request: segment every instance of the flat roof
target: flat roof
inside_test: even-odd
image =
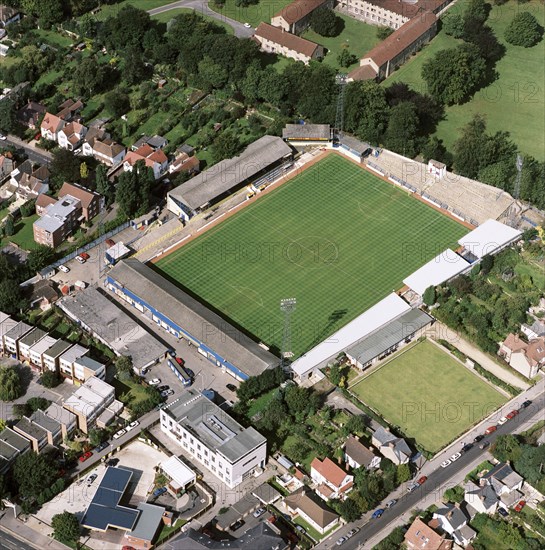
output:
[[[113,259],[117,259],[130,253],[132,251],[121,242],[117,242],[111,247],[107,249],[105,253]]]
[[[73,343],[64,341],[59,339],[55,344],[45,351],[44,350],[44,355],[49,356],[47,357],[55,358],[60,356],[73,345]]]
[[[57,341],[57,339],[51,336],[47,335],[33,345],[30,349],[30,353],[36,353],[40,355],[42,354],[52,347]]]
[[[56,403],[52,403],[46,410],[45,413],[48,417],[66,426],[70,426],[71,424],[75,424],[76,420],[75,414]]]
[[[36,343],[48,334],[47,332],[35,327],[21,338],[19,343],[24,345],[31,346]]]
[[[108,276],[155,309],[174,323],[188,332],[195,338],[206,343],[206,346],[249,376],[258,375],[268,368],[279,365],[279,359],[271,353],[264,349],[243,333],[155,271],[139,261],[131,258],[120,262],[109,272]]]
[[[11,318],[6,319],[0,323],[0,338],[9,333],[18,323],[17,321]]]
[[[99,370],[105,366],[103,364],[91,358],[86,356],[82,356],[75,361],[75,364],[82,366],[86,368],[95,372]]]
[[[0,442],[4,442],[5,444],[21,453],[30,447],[30,443],[28,439],[17,433],[13,429],[6,427],[0,434]]]
[[[457,242],[479,259],[488,254],[492,254],[496,251],[519,238],[522,234],[522,232],[497,221],[498,220],[489,219],[483,223],[460,239]]]
[[[46,431],[40,426],[36,424],[32,423],[32,421],[25,417],[22,417],[14,426],[23,432],[24,436],[27,437],[38,440],[38,441],[43,439],[47,437]]]
[[[9,338],[15,341],[19,339],[33,328],[35,328],[21,321],[16,324],[11,330],[7,331],[4,335],[5,338]]]
[[[446,250],[427,263],[402,281],[415,292],[421,295],[431,286],[437,286],[451,279],[462,272],[470,266],[469,262],[450,249]]]
[[[90,351],[88,349],[78,344],[76,344],[67,350],[60,358],[62,360],[67,362],[72,363]]]
[[[196,480],[196,474],[176,456],[172,456],[160,465],[165,474],[182,487]]]
[[[114,387],[96,377],[92,376],[86,380],[84,384],[77,389],[72,395],[65,399],[63,406],[68,409],[73,411],[77,411],[87,417],[95,411],[96,407],[108,398],[114,391]]]
[[[202,395],[199,391],[191,389],[185,389],[179,397],[160,412],[169,416],[189,431],[194,433],[207,447],[223,455],[229,462],[234,463],[256,448],[267,442],[265,437],[251,427],[245,428],[218,406]]]
[[[429,324],[433,321],[433,317],[418,309],[411,309],[386,324],[370,334],[346,350],[346,354],[356,359],[362,366],[415,332]]]
[[[55,432],[60,429],[60,423],[56,420],[46,415],[44,411],[37,410],[30,416],[30,420],[45,430],[49,432]]]
[[[132,471],[119,467],[107,467],[106,472],[94,496],[81,521],[82,525],[89,528],[106,531],[109,527],[130,530],[134,528],[140,512],[137,510],[119,505],[119,502],[123,496],[133,475]]]
[[[155,536],[159,527],[162,522],[163,515],[166,509],[163,507],[144,502],[140,502],[137,506],[138,510],[140,510],[140,514],[135,525],[129,534],[135,538],[146,540],[151,542]]]
[[[184,203],[192,209],[195,210],[239,185],[246,180],[258,174],[272,164],[291,154],[293,150],[279,137],[266,135],[252,143],[238,156],[224,160],[192,178],[169,192],[169,196]]]
[[[78,319],[83,325],[101,338],[119,355],[131,356],[134,368],[140,369],[155,362],[166,354],[168,348],[138,324],[128,315],[114,303],[107,298],[94,287],[89,287],[73,296],[63,298],[56,303],[74,319]]]
[[[328,338],[297,359],[291,366],[292,370],[301,377],[315,367],[324,366],[330,360],[367,335],[403,313],[411,309],[410,305],[396,294],[392,293],[357,317]]]

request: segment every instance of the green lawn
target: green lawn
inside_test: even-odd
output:
[[[147,11],[159,7],[172,3],[175,0],[125,0],[116,4],[104,5],[95,17],[99,20],[104,20],[111,16],[115,16],[125,5],[131,5],[136,8]]]
[[[324,60],[324,63],[344,72],[348,72],[359,65],[359,58],[373,48],[379,41],[376,35],[377,27],[362,22],[341,14],[337,14],[344,22],[344,28],[340,35],[336,37],[323,37],[311,30],[306,31],[302,36],[325,47],[328,51]],[[338,54],[347,47],[349,52],[358,56],[358,61],[349,67],[341,69],[337,61]]]
[[[277,388],[273,388],[273,389],[255,399],[251,404],[248,411],[247,417],[251,418],[255,415],[263,411],[272,400],[277,392]]]
[[[179,15],[186,13],[190,13],[195,11],[189,8],[178,8],[165,12],[152,16],[152,19],[165,23],[167,23],[173,18]],[[195,12],[205,19],[215,24],[224,28],[228,34],[234,34],[233,28],[227,23],[216,19],[207,15],[201,13],[197,9]]]
[[[20,218],[15,224],[15,234],[9,237],[4,237],[2,241],[4,244],[9,241],[13,242],[25,250],[31,250],[38,246],[35,242],[33,236],[33,223],[40,217],[36,214],[35,214],[26,218]]]
[[[278,12],[294,0],[272,0],[268,2],[260,2],[257,4],[246,7],[239,7],[235,5],[235,0],[226,0],[223,8],[219,8],[212,0],[207,4],[212,10],[225,16],[243,23],[248,23],[253,27],[257,27],[262,22],[270,23],[271,18]]]
[[[388,422],[401,427],[405,435],[415,439],[418,444],[426,450],[434,453],[456,438],[460,434],[499,407],[506,399],[497,391],[479,378],[437,346],[428,341],[424,341],[409,349],[357,384],[351,389],[360,399],[381,413]]]
[[[116,397],[125,403],[130,409],[132,405],[141,401],[145,401],[149,397],[145,391],[145,387],[132,379],[124,380],[122,381],[114,377],[110,383],[114,386],[116,393]],[[119,398],[123,396],[123,400]]]
[[[545,11],[543,3],[537,0],[533,0],[518,8],[513,4],[498,6],[493,5],[487,23],[494,31],[498,39],[506,48],[506,53],[496,66],[499,77],[496,81],[476,93],[467,104],[447,107],[445,119],[438,124],[437,135],[450,148],[459,135],[459,130],[477,113],[485,114],[489,132],[508,131],[523,153],[532,155],[541,161],[545,160],[544,136],[545,132],[545,103],[543,99],[543,60],[545,56],[545,43],[543,39],[534,47],[526,48],[509,45],[503,38],[505,30],[517,10],[531,12],[543,27],[545,23]],[[455,46],[459,42],[440,31],[437,37],[408,63],[403,66],[384,82],[385,87],[395,81],[403,81],[411,85],[414,89],[425,92],[426,88],[421,78],[421,69],[424,62],[435,54],[438,50]],[[466,0],[461,0],[454,9],[458,13]]]
[[[297,300],[297,309],[293,316],[292,342],[294,355],[299,356],[402,285],[403,279],[467,233],[466,228],[340,156],[332,154],[276,190],[158,262],[159,269],[263,341],[277,348],[281,345],[283,321],[279,300],[295,296]],[[408,246],[419,252],[407,255]]]
[[[74,40],[67,36],[57,32],[51,30],[35,29],[33,32],[44,42],[54,47],[69,48],[74,42]]]

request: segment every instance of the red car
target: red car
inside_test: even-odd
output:
[[[512,411],[506,415],[506,418],[511,419],[513,419],[517,414],[518,416],[519,412],[518,410],[514,410]]]
[[[417,485],[421,485],[424,484],[427,480],[428,479],[427,476],[422,476],[422,477],[418,479],[417,483],[419,484]]]
[[[522,500],[518,502],[518,503],[514,508],[514,509],[516,512],[520,512],[524,507],[526,504],[527,503],[523,500]]]
[[[497,426],[491,426],[487,428],[485,432],[485,435],[488,435],[496,431],[497,430]]]
[[[89,260],[90,259],[90,255],[87,253],[84,252],[79,255],[85,260]]]
[[[84,462],[91,457],[93,453],[91,451],[87,451],[79,457],[79,461],[82,462]]]
[[[185,362],[182,358],[178,357],[175,357],[176,362],[181,366],[183,366]]]

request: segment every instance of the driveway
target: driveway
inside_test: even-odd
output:
[[[254,33],[255,29],[245,27],[244,24],[217,13],[209,8],[207,0],[182,0],[170,4],[149,10],[147,11],[151,15],[155,15],[175,9],[183,8],[192,9],[201,15],[209,16],[219,21],[226,23],[232,27],[236,36],[240,38],[250,38]]]

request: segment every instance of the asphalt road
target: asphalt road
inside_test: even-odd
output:
[[[52,156],[49,152],[31,145],[24,141],[12,135],[8,135],[5,141],[0,142],[0,146],[5,145],[11,145],[19,149],[24,149],[27,155],[30,160],[36,163],[48,165],[51,162]]]
[[[255,29],[245,27],[244,24],[224,16],[214,11],[209,8],[207,0],[181,0],[170,4],[149,10],[147,11],[151,15],[155,15],[175,9],[182,8],[192,9],[199,14],[214,18],[219,21],[226,23],[232,27],[236,36],[240,38],[248,38],[254,34]]]
[[[319,544],[316,548],[337,548],[335,541],[350,528],[357,526],[361,531],[342,545],[343,550],[367,549],[373,547],[364,543],[385,529],[384,537],[387,533],[386,529],[394,518],[416,508],[422,508],[419,504],[427,498],[430,493],[435,493],[452,478],[462,471],[468,470],[468,466],[480,456],[485,460],[486,450],[480,449],[479,445],[484,441],[489,441],[492,446],[498,436],[515,432],[522,424],[526,430],[531,424],[526,423],[539,412],[541,417],[545,418],[545,394],[541,393],[528,408],[522,409],[516,417],[497,429],[494,433],[486,438],[446,468],[437,467],[437,469],[428,475],[428,480],[418,489],[409,494],[404,489],[405,493],[394,507],[387,511],[378,519],[371,519],[372,512],[367,513],[363,518],[365,522],[361,527],[360,520],[338,532],[333,538]],[[525,399],[521,398],[521,402]]]
[[[0,550],[35,550],[35,547],[29,545],[8,533],[0,529]],[[6,513],[13,513],[9,509]]]

